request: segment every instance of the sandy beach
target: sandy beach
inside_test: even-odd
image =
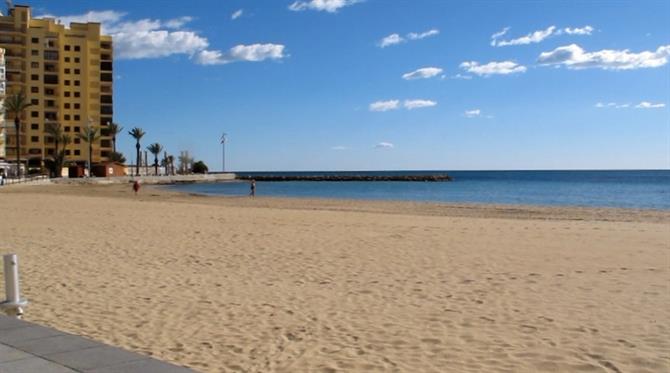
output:
[[[0,246],[2,253],[16,252],[20,258],[23,292],[30,302],[24,318],[206,372],[666,372],[670,370],[670,220],[669,211],[425,204],[416,203],[208,197],[184,195],[146,186],[136,198],[127,185],[49,185],[0,188]]]

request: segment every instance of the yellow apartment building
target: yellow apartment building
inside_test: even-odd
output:
[[[88,145],[75,136],[87,126],[98,128],[102,136],[93,146],[93,163],[107,161],[112,149],[111,137],[105,127],[113,121],[113,55],[111,36],[101,35],[100,23],[71,23],[68,28],[53,19],[32,19],[31,7],[16,5],[9,9],[7,15],[0,16],[0,48],[5,50],[6,96],[23,91],[32,105],[24,112],[20,134],[21,162],[27,165],[32,172],[43,167],[45,161],[54,156],[55,146],[54,139],[44,133],[46,123],[59,123],[64,132],[72,137],[73,141],[66,149],[66,162],[86,163],[88,159]],[[5,118],[5,156],[7,162],[15,162],[17,149],[12,114],[6,113]]]

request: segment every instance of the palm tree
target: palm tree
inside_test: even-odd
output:
[[[158,156],[163,149],[162,145],[158,143],[153,143],[148,146],[147,149],[150,152],[154,155],[154,161],[155,175],[158,176],[158,164],[159,166],[158,160]]]
[[[167,162],[169,166],[171,176],[175,174],[174,167],[174,157],[173,155],[169,155],[165,158],[167,158]]]
[[[92,176],[91,172],[92,160],[93,143],[100,139],[100,135],[97,128],[94,128],[89,125],[85,127],[81,133],[77,133],[77,137],[82,140],[88,143],[89,152],[88,155],[88,174],[90,178]]]
[[[67,146],[72,142],[72,137],[68,134],[62,134],[59,140],[63,147],[54,157],[55,168],[56,174],[56,178],[61,176],[62,169],[65,162],[65,155]]]
[[[21,151],[20,145],[21,115],[25,110],[27,108],[32,105],[28,100],[23,91],[19,92],[19,93],[7,96],[4,101],[3,105],[5,113],[13,114],[16,133],[16,149],[17,171],[17,175],[20,179],[21,175],[20,158]]]
[[[107,128],[109,133],[109,137],[110,135],[112,139],[113,148],[113,152],[116,153],[116,137],[123,129],[123,127],[116,123],[113,123],[113,122],[108,124]]]
[[[136,176],[139,176],[139,167],[141,154],[140,153],[141,146],[140,143],[141,138],[146,134],[141,128],[137,127],[136,127],[127,133],[136,140]]]
[[[47,123],[44,129],[44,133],[52,137],[54,141],[55,147],[54,152],[52,157],[53,159],[53,166],[52,173],[55,177],[59,177],[60,173],[57,172],[58,168],[59,154],[59,142],[63,134],[62,128],[59,123]]]

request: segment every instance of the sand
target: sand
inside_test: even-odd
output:
[[[197,197],[144,188],[136,199],[128,186],[51,186],[0,188],[0,252],[16,252],[20,257],[23,291],[31,303],[24,318],[206,372],[529,372],[533,371],[583,372],[665,372],[670,368],[670,212],[632,210],[414,204],[410,203]]]

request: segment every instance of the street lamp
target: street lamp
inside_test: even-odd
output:
[[[227,136],[228,135],[224,132],[221,137],[220,142],[222,145],[222,172],[225,172],[225,145],[228,139]]]

